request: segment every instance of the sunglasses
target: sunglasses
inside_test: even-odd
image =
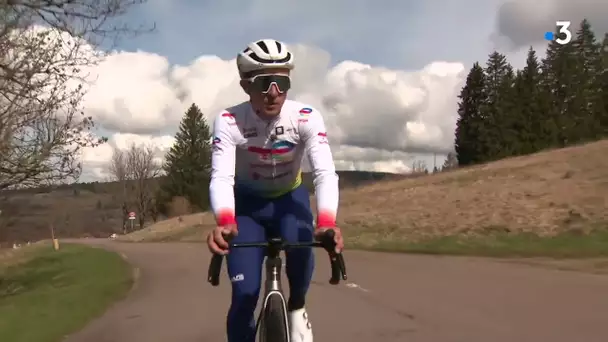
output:
[[[259,74],[245,80],[250,81],[250,85],[252,91],[259,92],[265,94],[269,92],[273,83],[279,91],[279,93],[283,93],[290,89],[291,85],[291,81],[289,75],[277,74]]]

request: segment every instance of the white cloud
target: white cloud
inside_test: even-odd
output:
[[[210,119],[220,109],[246,99],[239,86],[234,61],[200,52],[231,56],[250,40],[274,35],[277,26],[283,28],[276,38],[306,44],[292,45],[297,61],[291,97],[311,104],[323,112],[333,146],[336,165],[341,169],[405,171],[416,160],[423,160],[432,168],[434,152],[438,153],[437,164],[443,163],[445,153],[452,148],[456,118],[457,94],[473,61],[484,63],[493,47],[506,52],[509,60],[516,68],[524,65],[526,48],[531,44],[542,54],[546,45],[542,35],[560,18],[576,23],[586,15],[597,29],[605,29],[606,1],[590,1],[542,0],[535,2],[520,0],[472,0],[469,7],[453,1],[389,1],[382,7],[369,0],[292,2],[265,0],[222,2],[202,2],[154,0],[131,15],[134,20],[158,20],[159,33],[132,40],[134,46],[159,53],[140,51],[111,53],[101,65],[89,70],[95,83],[85,100],[86,110],[110,137],[110,144],[85,153],[85,164],[88,174],[96,174],[109,155],[107,146],[113,146],[126,137],[141,136],[143,140],[156,144],[167,144],[153,137],[173,135],[185,110],[194,101]],[[200,32],[211,32],[218,27],[224,28],[215,35],[201,35]],[[312,19],[316,25],[292,25]],[[169,60],[189,61],[173,66]],[[384,28],[385,22],[391,22],[391,31]],[[414,64],[416,69],[403,69]],[[240,25],[225,25],[236,21]],[[182,44],[193,40],[197,44]]]
[[[175,140],[173,136],[167,135],[158,136],[146,135],[141,135],[126,133],[118,133],[112,137],[113,145],[120,149],[124,150],[128,148],[133,144],[141,146],[141,145],[145,145],[154,147],[157,153],[161,153],[169,150],[173,144]]]
[[[165,153],[169,151],[175,140],[173,136],[167,135],[163,135],[157,136],[140,134],[124,133],[115,133],[106,143],[93,148],[86,148],[82,149],[81,155],[84,162],[83,178],[89,180],[106,180],[112,177],[108,171],[109,161],[111,160],[114,149],[127,150],[133,143],[137,146],[149,146],[154,148],[155,160],[161,164]]]
[[[363,64],[355,61],[344,61],[330,68],[330,54],[318,48],[302,45],[293,46],[298,64],[294,73],[294,86],[289,97],[312,104],[324,114],[337,165],[341,169],[357,169],[405,172],[411,165],[412,154],[437,152],[443,155],[452,149],[455,129],[457,96],[466,74],[466,68],[460,63],[434,62],[417,71],[395,70]],[[215,56],[201,56],[188,65],[171,66],[163,56],[141,52],[114,52],[92,72],[97,81],[86,96],[85,111],[94,117],[97,126],[115,133],[110,140],[110,145],[125,149],[127,140],[149,142],[167,148],[187,107],[194,101],[210,121],[219,110],[247,99],[238,84],[238,77],[234,60],[223,60]],[[99,175],[104,159],[109,160],[112,152],[110,146],[103,146],[84,153],[85,167],[98,171],[87,170],[87,175]]]
[[[89,78],[93,84],[88,91],[84,103],[86,110],[96,121],[107,129],[121,132],[140,133],[144,134],[157,132],[166,126],[175,126],[179,119],[179,113],[182,109],[181,102],[176,95],[176,89],[169,82],[170,65],[164,57],[154,54],[143,52],[122,52],[108,55],[99,65],[85,71],[90,73]]]

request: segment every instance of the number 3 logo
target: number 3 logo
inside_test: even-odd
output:
[[[559,37],[555,40],[558,44],[563,45],[567,44],[571,41],[572,37],[572,34],[569,28],[572,22],[568,21],[557,21],[555,25],[559,27]],[[565,38],[562,38],[563,35],[565,35]]]

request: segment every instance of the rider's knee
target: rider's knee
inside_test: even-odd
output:
[[[239,293],[233,295],[231,306],[231,312],[236,313],[248,313],[246,314],[252,313],[255,309],[258,299],[258,293]]]

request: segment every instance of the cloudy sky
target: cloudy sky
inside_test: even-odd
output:
[[[608,28],[608,2],[593,0],[513,0],[408,0],[242,0],[220,1],[198,0],[149,0],[146,4],[129,13],[127,19],[136,24],[157,24],[156,32],[122,42],[94,72],[98,81],[86,96],[85,111],[95,118],[99,132],[110,138],[109,144],[83,152],[85,170],[82,181],[107,179],[106,167],[114,146],[125,149],[130,142],[155,144],[160,154],[172,145],[172,138],[184,112],[194,101],[211,121],[217,111],[246,99],[239,87],[234,56],[251,41],[263,38],[278,38],[291,46],[297,58],[291,98],[309,103],[322,111],[326,121],[337,167],[342,170],[373,170],[391,172],[408,172],[414,160],[423,160],[432,168],[435,157],[439,166],[453,146],[458,94],[469,69],[475,61],[484,62],[493,49],[506,53],[514,67],[522,67],[528,46],[534,46],[542,57],[545,47],[544,32],[553,30],[556,20],[571,20],[575,27],[584,16],[590,19],[596,31],[603,34]]]

